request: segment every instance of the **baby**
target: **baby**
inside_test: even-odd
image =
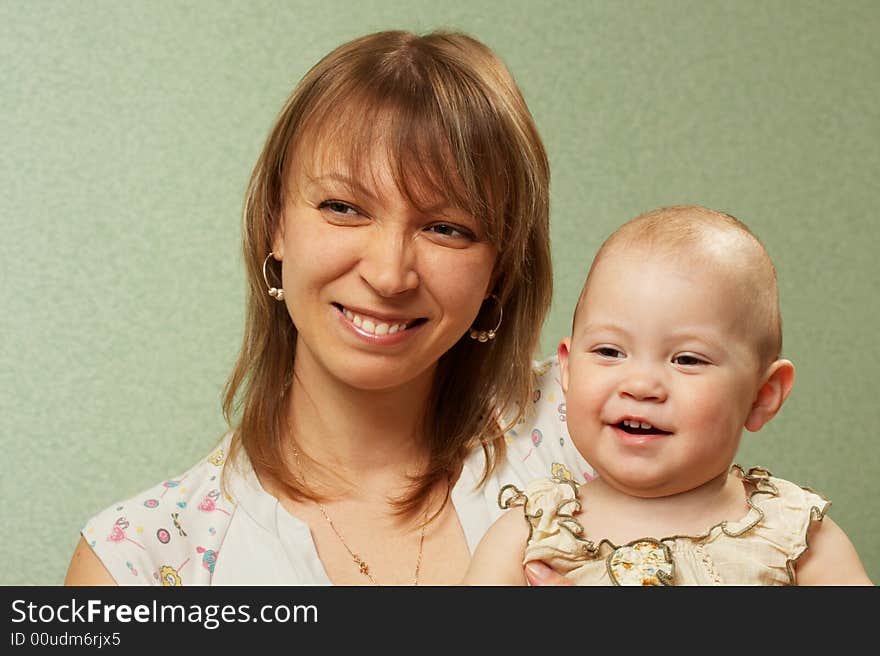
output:
[[[578,585],[764,585],[871,584],[849,538],[826,514],[830,501],[757,467],[746,471],[733,464],[743,428],[756,432],[776,415],[793,387],[794,366],[781,357],[781,325],[775,269],[765,249],[745,225],[731,216],[702,207],[684,206],[659,209],[631,220],[613,233],[597,253],[575,311],[572,335],[561,342],[558,351],[570,435],[573,443],[599,476],[581,487],[564,478],[537,480],[522,490],[507,485],[498,497],[502,507],[523,506],[502,516],[478,545],[465,584],[524,584],[523,563],[540,559]]]

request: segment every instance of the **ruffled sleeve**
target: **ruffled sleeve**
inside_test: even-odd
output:
[[[753,486],[753,491],[749,496],[750,514],[740,522],[727,522],[722,530],[734,540],[717,540],[710,548],[719,550],[713,556],[726,581],[735,582],[755,580],[762,585],[796,585],[795,563],[808,549],[808,533],[813,522],[821,521],[832,503],[815,492],[784,479],[775,477],[762,468],[751,468],[742,478]]]
[[[755,527],[755,536],[765,540],[777,550],[780,556],[775,564],[792,585],[796,583],[795,563],[808,549],[808,533],[813,522],[821,521],[829,509],[831,502],[814,491],[786,480],[770,476],[768,482],[777,491],[777,495],[769,497],[760,507],[765,514],[765,520]]]
[[[582,527],[573,516],[581,509],[577,496],[577,487],[571,480],[557,477],[540,479],[530,482],[524,490],[508,489],[508,494],[499,496],[501,503],[507,501],[506,507],[522,506],[525,517],[530,527],[530,537],[524,554],[523,563],[534,560],[544,561],[561,574],[566,574],[580,565],[582,561],[591,559],[596,550],[592,542],[579,537],[583,532]]]

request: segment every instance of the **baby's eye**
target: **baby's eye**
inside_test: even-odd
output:
[[[448,223],[436,223],[427,227],[426,230],[434,234],[454,239],[467,239],[473,241],[476,237],[473,232],[464,227]]]
[[[683,366],[696,366],[708,364],[707,361],[697,356],[690,354],[682,354],[674,357],[672,361],[676,364]]]
[[[616,359],[623,358],[624,356],[623,352],[615,348],[611,347],[602,346],[594,349],[593,352],[602,357],[612,359]]]

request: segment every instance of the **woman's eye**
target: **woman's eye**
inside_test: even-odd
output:
[[[623,352],[617,349],[610,347],[600,347],[593,350],[593,352],[602,357],[607,358],[614,359],[618,359],[624,357]]]
[[[349,216],[354,216],[359,214],[358,210],[345,202],[333,200],[329,200],[321,203],[320,202],[319,209],[325,209],[335,214]]]
[[[447,223],[438,223],[432,225],[427,228],[428,231],[434,234],[455,239],[462,239],[475,240],[475,236],[473,232],[463,227]]]
[[[701,358],[693,355],[683,354],[685,355],[678,355],[673,358],[673,363],[683,366],[697,366],[707,364],[707,362]]]

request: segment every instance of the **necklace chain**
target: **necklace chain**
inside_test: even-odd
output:
[[[349,554],[360,573],[366,577],[373,585],[377,586],[381,585],[373,576],[368,563],[358,554],[351,549],[334,523],[326,509],[320,502],[314,501],[324,518],[339,541]],[[414,587],[419,585],[419,579],[422,560],[423,546],[425,535],[425,522],[423,521],[421,528],[413,583]],[[305,483],[305,477],[298,450],[294,447],[293,454],[301,477]]]

